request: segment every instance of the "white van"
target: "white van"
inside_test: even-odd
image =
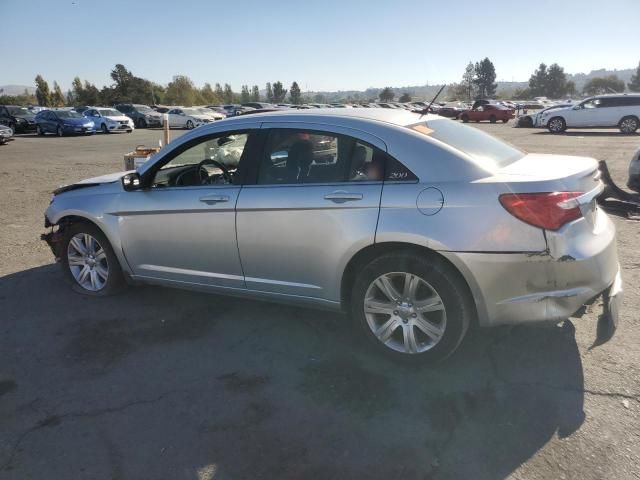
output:
[[[588,98],[572,107],[551,110],[543,113],[537,125],[546,127],[551,133],[560,133],[569,128],[619,128],[622,133],[630,134],[635,132],[640,126],[640,94],[612,94],[608,95],[601,95]]]

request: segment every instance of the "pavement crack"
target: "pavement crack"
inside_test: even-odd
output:
[[[174,394],[184,392],[184,390],[172,390],[151,398],[145,399],[135,400],[111,407],[107,407],[93,410],[76,412],[69,412],[58,415],[52,414],[40,420],[34,425],[21,433],[16,439],[11,447],[7,460],[1,465],[0,470],[7,470],[11,469],[13,461],[20,447],[29,435],[44,428],[57,426],[66,418],[93,418],[108,414],[117,413],[136,406],[152,404],[161,401]]]

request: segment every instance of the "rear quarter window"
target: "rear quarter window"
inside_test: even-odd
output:
[[[445,118],[419,123],[407,126],[412,130],[440,141],[465,154],[475,163],[479,166],[490,171],[504,167],[524,157],[525,153],[502,141],[473,127],[467,126]]]

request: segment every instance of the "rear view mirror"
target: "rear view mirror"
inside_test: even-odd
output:
[[[280,150],[282,151],[277,151],[272,153],[270,157],[272,163],[278,163],[288,159],[288,151],[284,150]]]
[[[124,191],[133,191],[137,190],[141,188],[141,180],[139,175],[136,171],[125,175],[121,179]]]

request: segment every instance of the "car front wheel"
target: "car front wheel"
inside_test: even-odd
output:
[[[554,117],[549,120],[549,121],[547,125],[548,130],[552,133],[561,133],[565,131],[566,129],[566,125],[565,120],[561,117]]]
[[[139,118],[137,122],[136,123],[136,127],[139,128],[145,128],[147,127],[147,123],[143,118]]]
[[[102,133],[104,134],[108,134],[109,132],[109,130],[106,124],[104,122],[101,126]]]
[[[36,128],[37,135],[42,136],[44,136],[45,132],[44,131],[40,125],[37,125]]]
[[[490,123],[496,123],[497,119],[495,115],[491,115],[489,119],[490,121]]]
[[[431,363],[444,359],[456,350],[467,330],[473,314],[472,301],[463,282],[453,268],[440,258],[409,253],[401,253],[382,256],[368,264],[361,272],[354,285],[351,307],[351,314],[359,329],[374,346],[388,355],[400,360]]]
[[[469,119],[468,115],[463,115],[462,114],[461,119],[463,123],[468,123]]]
[[[57,136],[62,137],[64,134],[64,132],[61,126],[58,126],[56,130]]]
[[[73,285],[75,290],[84,294],[98,296],[106,296],[117,292],[123,285],[123,275],[117,258],[106,236],[93,224],[81,222],[71,225],[65,233],[60,254],[63,270]]]
[[[186,128],[190,130],[194,128],[194,125],[192,121],[190,120],[189,119],[186,123]]]

